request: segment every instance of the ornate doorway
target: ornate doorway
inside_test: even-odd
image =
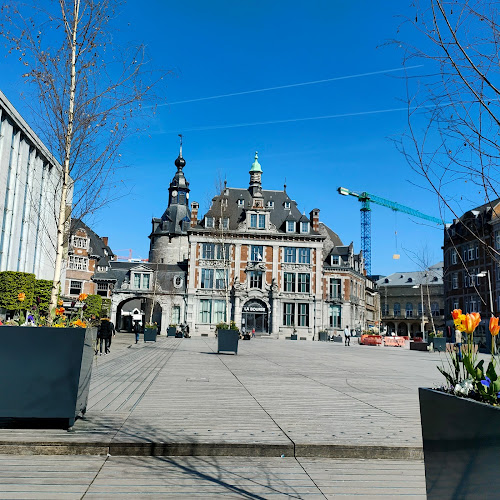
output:
[[[254,328],[256,333],[268,333],[268,309],[265,303],[257,299],[253,299],[244,304],[242,311],[242,327],[245,327],[246,331],[251,332]]]

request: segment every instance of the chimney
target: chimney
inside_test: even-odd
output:
[[[320,210],[316,208],[310,212],[310,220],[311,226],[313,231],[318,232],[319,232],[319,214]]]
[[[108,237],[103,237],[105,236],[101,237],[101,239],[106,247],[107,245],[108,247]]]
[[[192,227],[196,226],[198,222],[198,217],[197,219],[199,207],[199,203],[195,202],[192,202],[191,205],[191,227]]]

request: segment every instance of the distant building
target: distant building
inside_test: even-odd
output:
[[[214,335],[216,325],[227,318],[249,331],[255,329],[257,334],[286,338],[295,333],[303,340],[317,339],[320,330],[339,331],[347,325],[360,331],[366,329],[368,324],[377,321],[376,302],[370,299],[370,321],[366,312],[367,282],[361,253],[355,254],[352,244],[345,246],[335,233],[319,220],[319,209],[310,210],[309,217],[300,212],[286,190],[266,190],[262,188],[262,169],[256,156],[250,170],[249,188],[231,188],[224,184],[205,216],[198,218],[199,205],[195,202],[189,203],[190,188],[183,171],[186,163],[181,152],[175,162],[177,170],[169,186],[168,206],[163,216],[152,220],[149,262],[134,267],[131,263],[112,263],[108,276],[117,278],[113,293],[113,307],[118,325],[120,313],[128,303],[141,298],[146,317],[161,318],[161,329],[164,333],[169,324],[187,323],[192,335]],[[368,286],[370,298],[374,287],[371,281]],[[151,305],[154,301],[155,307],[151,316]]]
[[[53,279],[55,263],[55,247],[57,232],[57,224],[56,215],[59,209],[60,193],[61,167],[38,137],[3,94],[0,90],[0,267],[0,271],[17,271],[34,273],[38,279]]]
[[[444,286],[447,317],[447,323],[451,328],[454,324],[449,313],[454,309],[460,308],[464,313],[477,312],[482,314],[483,320],[475,332],[476,341],[481,342],[486,346],[490,345],[490,337],[488,325],[490,314],[498,315],[500,311],[500,273],[499,269],[500,235],[500,198],[466,212],[459,219],[455,219],[452,224],[447,225],[444,232]]]
[[[115,257],[109,246],[107,237],[100,237],[79,219],[72,219],[70,225],[70,232],[68,236],[68,253],[65,262],[65,278],[62,295],[69,298],[77,298],[81,293],[90,294],[96,294],[106,298],[110,297],[112,281],[94,279],[95,273],[106,273],[110,267],[110,263]]]
[[[445,335],[444,302],[443,275],[443,263],[441,262],[424,271],[404,272],[398,272],[378,279],[377,282],[381,305],[383,329],[389,334],[393,333],[404,336],[409,335],[413,337],[422,336],[422,319],[424,323],[424,332],[428,333],[432,331],[433,322],[435,331],[441,330]]]

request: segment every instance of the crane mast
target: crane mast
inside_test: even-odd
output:
[[[392,201],[386,199],[366,192],[357,193],[344,187],[339,187],[337,190],[339,194],[346,196],[355,196],[361,204],[361,248],[363,252],[367,274],[371,276],[371,203],[387,207],[396,212],[401,212],[441,225],[446,223],[442,220],[425,214],[419,211]]]

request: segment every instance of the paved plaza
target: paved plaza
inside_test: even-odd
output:
[[[160,337],[157,343],[133,343],[133,335],[120,333],[113,342],[111,355],[95,357],[87,415],[76,422],[73,433],[59,428],[23,428],[5,421],[0,431],[0,498],[117,498],[127,493],[134,498],[194,497],[269,498],[327,498],[337,495],[386,498],[393,496],[426,497],[417,387],[438,385],[442,379],[435,365],[446,359],[440,354],[388,348],[333,343],[256,339],[240,342],[238,355],[217,355],[215,338],[176,339]]]

